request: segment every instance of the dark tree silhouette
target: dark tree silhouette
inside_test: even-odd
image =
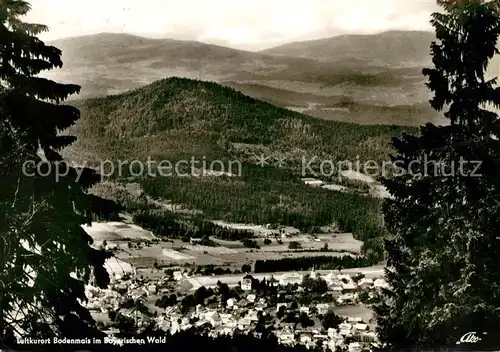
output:
[[[76,138],[62,133],[79,118],[79,111],[73,107],[61,104],[67,97],[79,91],[80,87],[75,85],[61,84],[37,76],[40,72],[62,66],[60,49],[45,44],[35,37],[48,29],[42,25],[22,22],[21,18],[30,10],[29,2],[17,0],[0,1],[0,182],[2,186],[0,193],[0,338],[9,330],[29,337],[72,336],[87,336],[98,332],[93,329],[95,323],[88,311],[77,300],[85,300],[84,284],[93,277],[99,286],[105,287],[110,280],[103,266],[105,260],[109,254],[91,248],[92,238],[79,226],[90,222],[91,216],[86,190],[99,179],[90,169],[76,169],[64,164],[58,151],[74,142]],[[37,170],[42,160],[45,167]]]
[[[500,178],[500,144],[498,140],[500,124],[497,114],[485,109],[486,104],[498,106],[500,102],[500,91],[493,87],[497,81],[485,79],[485,70],[491,58],[498,53],[496,46],[500,31],[498,1],[462,1],[451,4],[440,3],[445,12],[432,14],[432,22],[439,42],[431,45],[432,58],[435,68],[422,71],[429,79],[428,87],[435,93],[430,105],[436,110],[449,109],[445,114],[451,124],[445,126],[425,125],[418,137],[404,136],[393,141],[398,154],[392,159],[404,170],[396,177],[383,181],[395,198],[384,203],[385,222],[391,235],[386,244],[388,253],[387,276],[391,289],[385,291],[385,303],[377,307],[380,339],[399,349],[412,345],[419,349],[450,344],[456,347],[455,343],[467,332],[475,332],[481,340],[472,347],[485,350],[489,344],[498,346],[500,322],[500,242],[497,237],[500,230]]]
[[[241,271],[243,272],[241,273],[248,273],[252,271],[251,265],[247,264],[244,264],[242,267]]]
[[[325,329],[332,328],[337,328],[342,322],[343,321],[341,317],[337,316],[334,312],[330,311],[328,311],[325,315],[322,320],[322,325]]]

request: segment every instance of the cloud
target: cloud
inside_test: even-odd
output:
[[[64,37],[106,32],[122,32],[150,36],[195,40],[228,45],[246,49],[259,49],[295,40],[313,39],[347,33],[373,33],[393,29],[429,29],[429,15],[437,9],[434,1],[397,0],[268,0],[141,0],[92,0],[80,1],[54,0],[33,0],[33,11],[27,16],[30,21],[47,24],[52,30],[43,37],[47,40]]]

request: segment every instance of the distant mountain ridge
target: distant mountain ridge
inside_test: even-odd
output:
[[[331,37],[322,39],[296,42],[289,43],[261,51],[261,53],[293,57],[313,58],[317,60],[334,62],[354,59],[364,61],[372,64],[396,66],[422,66],[430,63],[430,44],[436,38],[434,32],[424,31],[387,31],[382,33],[370,35],[350,34]]]
[[[425,78],[421,73],[422,66],[415,65],[429,60],[429,46],[433,34],[429,32],[388,32],[376,35],[345,35],[313,41],[292,43],[260,52],[252,52],[193,41],[147,38],[126,34],[104,33],[58,40],[50,42],[63,51],[64,69],[45,73],[46,78],[82,85],[81,99],[117,94],[142,87],[160,79],[176,77],[209,81],[230,85],[250,96],[265,100],[281,107],[291,106],[318,118],[368,124],[377,123],[415,125],[434,120],[434,115],[419,107],[428,104],[430,93],[424,84]],[[379,109],[373,114],[374,108],[352,109],[348,115],[327,101],[337,102],[340,97],[348,97],[352,102],[366,106],[402,106],[400,120],[397,112],[390,112],[390,116]],[[314,102],[309,99],[318,95],[323,103],[311,111],[308,107]],[[413,111],[406,115],[408,109]]]

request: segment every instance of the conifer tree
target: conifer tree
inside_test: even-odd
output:
[[[458,343],[464,334],[472,331],[478,340],[472,347],[481,349],[481,343],[499,346],[500,316],[500,170],[500,123],[497,114],[486,108],[500,106],[500,90],[496,87],[496,80],[487,80],[484,75],[490,59],[497,53],[497,40],[500,34],[499,1],[438,1],[444,12],[433,13],[431,22],[434,27],[438,41],[431,44],[431,52],[434,69],[423,69],[423,74],[428,76],[428,87],[434,94],[431,104],[436,111],[447,110],[444,114],[450,123],[439,127],[429,123],[422,127],[419,136],[405,136],[392,140],[397,152],[392,161],[400,168],[397,176],[383,181],[395,198],[386,201],[383,208],[386,225],[392,236],[385,241],[388,258],[386,275],[391,288],[385,291],[385,302],[376,308],[380,339],[398,349],[412,345],[418,349]]]
[[[13,334],[34,337],[71,336],[85,336],[96,331],[94,321],[88,311],[80,303],[85,300],[84,284],[92,277],[99,286],[104,287],[110,280],[103,266],[108,253],[91,248],[92,238],[79,226],[90,221],[89,203],[86,190],[99,179],[95,172],[85,169],[75,169],[63,163],[59,151],[74,142],[75,137],[63,135],[63,131],[75,123],[79,116],[79,111],[75,108],[61,103],[70,95],[79,92],[80,86],[61,84],[37,76],[41,71],[62,67],[61,50],[45,44],[36,36],[48,29],[44,25],[25,23],[21,19],[30,9],[29,2],[18,0],[1,0],[0,5],[0,342],[9,340]],[[42,161],[44,168],[35,169]]]

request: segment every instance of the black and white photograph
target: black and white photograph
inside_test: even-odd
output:
[[[500,0],[8,0],[0,0],[0,351],[90,351],[303,352],[500,351],[500,81]]]

